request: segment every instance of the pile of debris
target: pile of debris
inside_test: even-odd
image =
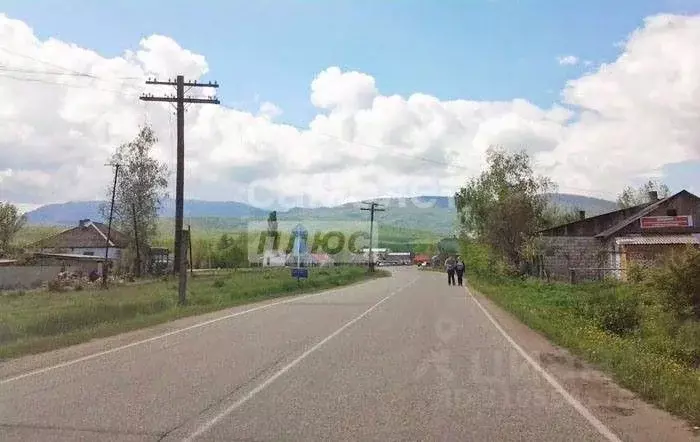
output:
[[[102,286],[102,277],[96,272],[91,272],[89,275],[82,272],[68,272],[64,271],[59,273],[55,279],[47,282],[45,287],[48,291],[53,292],[79,291],[84,290],[97,289]],[[108,285],[120,285],[126,283],[123,279],[115,275],[108,275]]]

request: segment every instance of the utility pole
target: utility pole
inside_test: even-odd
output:
[[[182,245],[183,229],[184,187],[184,160],[185,156],[184,137],[184,123],[185,103],[214,104],[221,103],[216,97],[200,98],[185,96],[185,87],[192,88],[218,88],[219,86],[216,82],[202,83],[195,81],[185,81],[183,75],[178,75],[175,80],[161,81],[150,79],[145,82],[150,85],[160,85],[175,86],[177,95],[162,96],[158,97],[151,94],[144,94],[139,98],[144,101],[176,103],[177,125],[177,156],[176,179],[176,200],[174,262],[173,270],[175,274],[181,270],[182,264],[186,258],[186,253],[183,257],[183,250],[188,250]]]
[[[361,210],[366,211],[370,211],[370,228],[369,251],[369,259],[368,261],[369,271],[374,272],[374,264],[372,247],[373,233],[374,213],[384,211],[386,210],[378,207],[382,205],[375,202],[364,202],[362,203],[370,206],[361,208]]]
[[[191,226],[188,224],[187,232],[189,256],[189,261],[190,275],[193,276],[193,264],[192,245]]]
[[[107,280],[109,257],[109,251],[111,236],[111,230],[113,215],[115,201],[117,180],[118,178],[118,174],[121,164],[117,163],[110,163],[105,165],[114,166],[114,178],[111,201],[109,218],[108,223],[108,228],[106,240],[105,253],[105,260],[103,264],[102,279],[102,285],[107,288]]]
[[[141,268],[142,264],[141,262],[139,242],[138,231],[138,227],[136,207],[135,203],[132,202],[132,210],[134,231],[135,245],[136,256],[135,269],[135,276],[139,279],[141,276]]]
[[[187,270],[185,264],[180,267],[179,278],[178,299],[179,305],[183,306],[187,304],[186,292],[187,282]],[[181,245],[182,249],[181,251],[183,259],[183,265],[187,260],[187,245],[189,241],[189,230],[183,230],[182,232],[184,237],[185,237]]]

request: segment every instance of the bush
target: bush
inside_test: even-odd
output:
[[[610,333],[618,335],[624,335],[632,333],[638,329],[642,320],[641,301],[638,294],[630,290],[613,290],[611,293],[609,290],[597,292],[582,303],[585,316],[595,321],[600,328]]]
[[[672,254],[663,267],[652,275],[652,287],[658,292],[662,304],[666,309],[674,314],[681,320],[690,319],[700,320],[700,250],[690,247],[682,252]]]
[[[218,279],[214,281],[213,286],[213,287],[218,288],[222,288],[226,285],[226,281],[222,279]]]
[[[636,284],[643,283],[649,280],[651,276],[651,272],[649,268],[640,264],[633,262],[628,265],[627,272],[627,280],[631,283]]]
[[[676,337],[677,346],[679,350],[679,357],[692,366],[700,369],[700,322],[689,320],[680,325],[677,332]]]
[[[63,281],[56,279],[48,282],[47,287],[48,291],[51,292],[63,292],[67,291],[67,286]]]

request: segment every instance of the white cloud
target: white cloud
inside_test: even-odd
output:
[[[265,117],[271,120],[279,116],[283,113],[282,109],[281,109],[273,103],[266,102],[261,103],[259,108],[258,115]]]
[[[559,64],[562,65],[575,65],[579,63],[579,58],[573,55],[568,55],[566,56],[562,56],[557,59]]]
[[[465,100],[442,101],[423,92],[404,97],[382,95],[372,75],[331,67],[319,73],[310,86],[310,101],[320,110],[305,129],[275,122],[281,111],[274,103],[262,102],[256,114],[214,105],[193,105],[188,108],[186,130],[186,196],[194,198],[243,201],[262,206],[327,205],[380,196],[452,193],[467,178],[481,171],[487,146],[498,143],[512,149],[525,148],[533,155],[541,171],[549,174],[567,191],[611,198],[632,179],[659,172],[665,164],[700,159],[700,51],[700,17],[656,16],[629,36],[618,59],[568,83],[561,93],[561,102],[544,109],[522,99],[492,102]],[[160,137],[156,155],[174,167],[174,119],[170,104],[140,102],[140,92],[173,93],[172,88],[144,85],[144,78],[154,75],[164,80],[181,72],[193,81],[208,72],[207,59],[184,49],[167,36],[150,36],[140,41],[139,48],[112,59],[62,41],[38,39],[24,22],[0,17],[0,69],[0,199],[30,204],[103,197],[112,173],[104,164],[117,145],[133,138],[140,123],[150,121]],[[77,71],[91,76],[75,76]]]

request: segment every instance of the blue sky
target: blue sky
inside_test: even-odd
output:
[[[255,98],[273,102],[285,110],[281,120],[304,127],[315,113],[309,99],[309,85],[316,74],[332,64],[374,75],[382,94],[424,92],[445,99],[505,100],[520,97],[545,107],[556,100],[566,80],[584,73],[585,66],[558,66],[557,56],[572,54],[595,63],[613,60],[619,49],[614,46],[642,23],[643,17],[660,12],[698,12],[700,6],[693,0],[539,1],[532,0],[394,1],[361,0],[269,1],[215,0],[203,3],[189,1],[123,0],[113,2],[62,0],[2,0],[0,9],[10,16],[28,22],[40,38],[53,37],[94,49],[106,56],[120,55],[126,48],[136,48],[140,38],[155,33],[171,36],[186,48],[205,55],[210,65],[211,77],[221,84],[220,94],[225,103],[251,109],[256,108]]]
[[[618,44],[643,23],[645,17],[659,13],[699,13],[700,3],[696,0],[539,0],[452,0],[436,1],[328,0],[324,1],[276,0],[212,0],[206,3],[177,0],[78,1],[74,0],[0,0],[0,11],[31,26],[41,40],[51,37],[86,47],[108,57],[120,55],[127,49],[137,49],[140,38],[157,33],[174,38],[182,47],[204,55],[210,65],[210,79],[219,81],[222,103],[255,112],[261,100],[273,102],[284,110],[280,120],[303,128],[317,113],[310,101],[310,83],[319,72],[332,65],[373,75],[383,95],[422,92],[444,99],[501,100],[524,98],[544,108],[557,101],[567,79],[576,78],[601,63],[612,61],[620,54]],[[665,166],[666,180],[673,190],[700,191],[695,185],[700,163]],[[571,53],[593,65],[560,66],[556,59]]]

